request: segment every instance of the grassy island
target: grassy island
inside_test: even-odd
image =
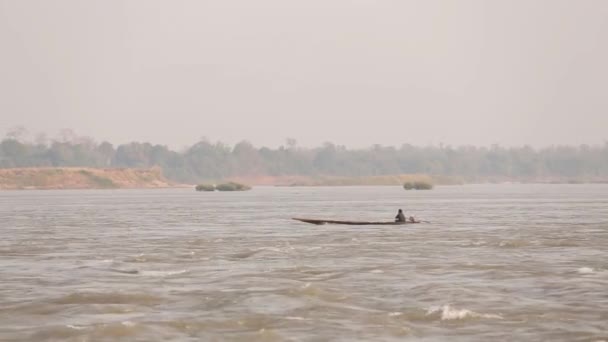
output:
[[[433,188],[433,184],[429,181],[425,181],[419,180],[418,181],[408,182],[404,182],[403,186],[405,190],[413,190],[411,189],[418,190],[430,190]]]
[[[217,185],[205,184],[200,184],[195,187],[196,192],[197,191],[244,191],[252,189],[247,185],[234,182],[229,182],[223,183]]]
[[[217,191],[244,191],[249,190],[252,188],[250,186],[234,182],[230,182],[226,183],[223,183],[216,186]]]
[[[197,191],[214,191],[216,190],[214,185],[210,184],[200,184],[195,187],[196,192]]]

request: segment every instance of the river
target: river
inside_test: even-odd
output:
[[[258,187],[243,193],[196,192],[191,189],[122,190],[2,191],[0,202],[0,341],[397,341],[406,340],[429,341],[608,341],[608,185],[502,185],[439,186],[432,191],[406,191],[399,187]],[[291,217],[361,220],[392,220],[399,208],[426,223],[398,226],[370,226],[312,225],[294,221]]]

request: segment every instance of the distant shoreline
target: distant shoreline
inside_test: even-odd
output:
[[[160,168],[143,169],[129,168],[46,167],[42,168],[16,168],[0,169],[0,190],[45,190],[78,189],[144,189],[167,188],[194,188],[195,184],[185,184],[169,180],[164,177]],[[404,174],[396,175],[357,177],[321,176],[252,176],[230,177],[224,179],[252,186],[314,187],[333,186],[400,186],[409,181],[426,181],[438,185],[489,184],[608,184],[608,179],[560,179],[556,178],[538,179],[510,179],[502,177],[468,180],[460,177],[448,176],[431,176],[423,174]]]

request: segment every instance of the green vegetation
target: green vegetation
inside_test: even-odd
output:
[[[226,182],[228,183],[223,183],[216,186],[217,191],[244,191],[252,189],[250,188],[252,187],[243,184],[232,182]]]
[[[195,187],[196,192],[197,191],[215,191],[216,189],[214,185],[210,184],[200,184]]]
[[[608,182],[608,143],[595,146],[555,146],[539,149],[528,147],[503,147],[496,145],[490,147],[414,146],[406,144],[399,147],[390,147],[375,145],[366,149],[352,149],[328,143],[316,148],[299,148],[294,140],[276,149],[264,147],[258,148],[245,141],[232,146],[202,140],[182,151],[172,151],[166,146],[135,142],[115,147],[107,142],[97,143],[88,138],[76,137],[49,142],[28,142],[18,137],[9,136],[0,142],[0,168],[39,167],[141,168],[159,167],[165,177],[174,182],[197,184],[219,179],[232,179],[262,176],[274,177],[300,176],[325,182],[348,184],[370,180],[385,183],[373,177],[408,174],[426,174],[432,176],[435,184],[455,183],[516,181],[525,182]],[[98,180],[102,185],[111,186],[108,182]],[[397,184],[403,184],[409,180],[402,180]]]
[[[195,187],[196,192],[197,191],[244,191],[249,190],[252,188],[246,185],[234,182],[226,182],[228,183],[217,184],[219,185],[205,184],[200,184]]]
[[[433,184],[429,182],[425,181],[415,181],[411,182],[405,182],[403,186],[405,190],[413,190],[411,189],[420,190],[430,190],[433,188]]]

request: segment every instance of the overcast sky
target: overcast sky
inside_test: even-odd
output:
[[[241,140],[272,147],[284,144],[286,138],[295,138],[300,146],[316,146],[328,141],[352,147],[411,144],[500,145],[604,144],[608,137],[608,1],[600,0],[459,0],[255,0],[151,0],[129,1],[107,0],[0,0],[0,134],[20,124],[33,133],[44,131],[53,137],[60,129],[70,128],[80,134],[115,143],[146,141],[182,148],[204,137],[232,144]]]

